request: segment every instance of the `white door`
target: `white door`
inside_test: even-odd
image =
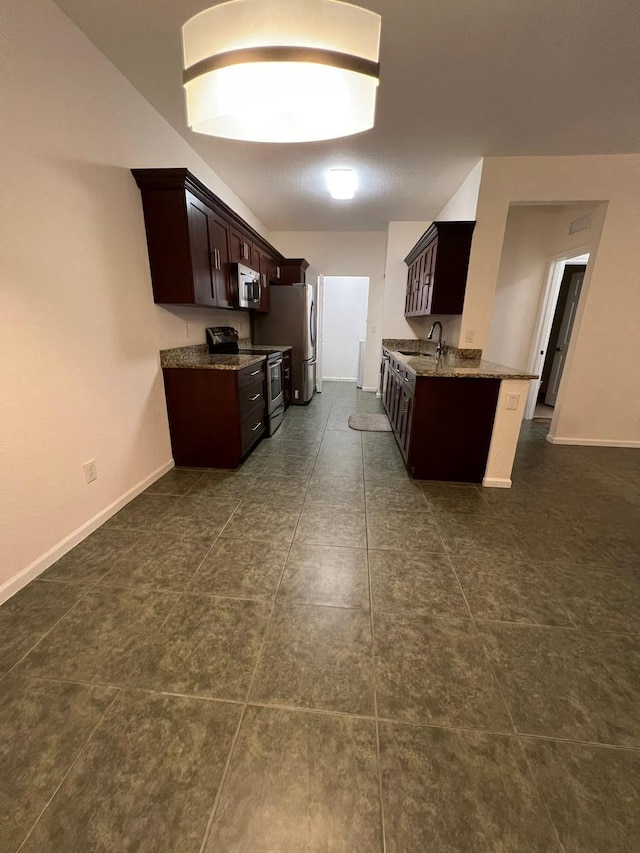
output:
[[[571,334],[577,310],[580,293],[584,277],[584,271],[573,273],[569,285],[569,290],[554,354],[548,387],[545,397],[545,405],[555,406],[564,367]]]
[[[368,277],[358,276],[329,276],[325,275],[323,279],[322,362],[322,375],[325,380],[350,381],[355,383],[357,378],[359,343],[361,339],[366,339],[366,327],[369,281]]]

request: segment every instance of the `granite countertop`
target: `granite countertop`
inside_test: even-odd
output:
[[[205,344],[192,346],[176,348],[160,351],[161,367],[167,368],[215,369],[220,370],[237,370],[266,361],[266,356],[262,355],[240,354],[230,354],[210,355]]]
[[[537,375],[528,373],[503,365],[482,359],[461,358],[455,353],[445,351],[444,355],[439,358],[434,356],[404,355],[397,350],[383,347],[395,360],[403,364],[418,377],[439,377],[448,378],[461,377],[485,379],[502,379],[525,380],[536,379]]]

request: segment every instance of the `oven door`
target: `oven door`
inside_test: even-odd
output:
[[[267,369],[268,373],[267,380],[268,406],[269,413],[273,413],[278,407],[284,404],[284,394],[282,370],[282,366],[283,360],[281,356],[276,359],[269,360],[267,364]]]

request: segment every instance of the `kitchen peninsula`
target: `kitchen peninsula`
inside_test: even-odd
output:
[[[380,384],[382,399],[400,450],[411,475],[417,479],[480,483],[489,486],[508,488],[518,434],[530,381],[534,375],[481,359],[480,352],[446,347],[440,358],[432,341],[384,339],[383,343]]]

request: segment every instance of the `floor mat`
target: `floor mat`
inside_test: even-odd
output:
[[[348,425],[351,429],[361,431],[384,432],[391,432],[392,429],[386,414],[374,414],[360,413],[358,414],[352,414],[349,418]]]

